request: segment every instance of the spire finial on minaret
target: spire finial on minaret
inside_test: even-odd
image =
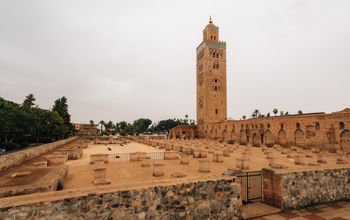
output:
[[[209,23],[212,24],[212,22],[213,24],[212,19],[210,15]]]

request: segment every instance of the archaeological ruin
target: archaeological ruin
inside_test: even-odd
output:
[[[219,28],[210,21],[203,31],[203,40],[197,48],[197,125],[181,125],[170,130],[168,137],[156,135],[128,136],[99,136],[91,129],[85,129],[82,135],[0,156],[0,219],[238,219],[254,217],[315,204],[350,199],[350,108],[329,114],[320,113],[235,120],[227,120],[226,69],[226,42],[219,41]],[[245,207],[256,204],[266,205],[268,211],[252,215]]]

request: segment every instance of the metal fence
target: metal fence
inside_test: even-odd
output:
[[[133,153],[118,153],[116,154],[109,154],[108,157],[108,162],[123,162],[130,161],[131,156],[132,158]],[[150,157],[151,160],[163,160],[164,158],[164,152],[144,152],[146,153],[141,153],[148,157]]]
[[[262,171],[253,171],[249,172],[242,172],[236,175],[239,179],[240,177],[242,190],[242,200],[244,204],[258,202],[262,200]]]

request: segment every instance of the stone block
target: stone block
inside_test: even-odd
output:
[[[151,165],[151,159],[149,158],[143,158],[141,164],[142,167],[150,167]]]
[[[94,185],[107,185],[111,183],[108,179],[107,181],[106,170],[106,168],[102,168],[98,167],[100,168],[94,168]]]
[[[298,156],[295,156],[295,164],[298,165],[305,165],[304,157],[300,155],[296,155]]]
[[[223,153],[219,152],[215,152],[213,155],[213,161],[216,162],[221,162],[219,163],[223,162]]]
[[[226,157],[230,157],[230,151],[228,150],[223,150],[223,156]]]
[[[185,165],[189,164],[190,160],[190,157],[186,155],[182,155],[180,161],[181,164],[185,164]]]
[[[64,156],[51,155],[47,157],[46,156],[47,162],[47,166],[61,166],[65,165],[67,158]]]
[[[186,174],[177,172],[170,175],[174,178],[183,178],[187,176]]]
[[[157,177],[164,176],[164,163],[154,163],[153,166],[153,176]]]
[[[41,161],[37,162],[34,162],[33,165],[35,167],[47,167],[47,161]]]
[[[194,150],[193,153],[193,157],[196,158],[200,158],[201,157],[201,153],[200,150]]]
[[[179,158],[178,153],[173,151],[168,151],[170,152],[165,152],[164,155],[164,159],[167,160],[175,160]]]
[[[90,164],[94,164],[96,162],[94,161],[101,160],[102,160],[106,163],[108,163],[108,154],[91,154],[90,157]]]
[[[199,172],[210,172],[210,161],[208,160],[200,160],[199,163]]]
[[[249,161],[243,158],[237,158],[236,161],[236,167],[239,169],[249,169]]]
[[[320,154],[318,155],[317,156],[317,162],[320,163],[327,164],[327,161],[324,155]]]
[[[21,177],[28,176],[30,176],[28,175],[32,172],[28,171],[24,171],[20,172],[16,172],[11,175],[11,178]]]
[[[207,158],[207,151],[205,150],[201,150],[200,153],[200,158]]]
[[[105,166],[104,167],[105,163],[104,160],[96,160],[95,163],[94,162],[96,168],[104,168]]]

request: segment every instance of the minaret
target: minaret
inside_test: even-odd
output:
[[[208,25],[203,29],[203,40],[197,48],[196,53],[197,58],[196,63],[197,98],[197,124],[201,125],[208,122],[224,121],[227,117],[227,105],[226,82],[226,42],[219,41],[219,27],[215,26],[210,16]]]

